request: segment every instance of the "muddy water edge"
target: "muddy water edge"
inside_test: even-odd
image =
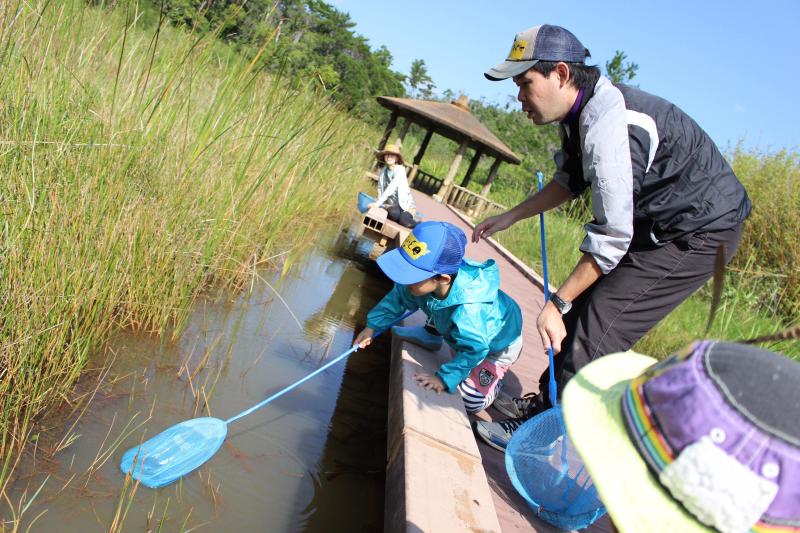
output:
[[[180,338],[175,341],[139,334],[120,332],[97,355],[98,362],[113,356],[113,364],[101,380],[85,380],[79,386],[94,398],[76,424],[77,413],[57,413],[45,419],[48,427],[19,467],[10,495],[19,512],[40,489],[18,523],[20,530],[73,532],[116,531],[382,531],[389,348],[388,336],[262,409],[230,425],[226,443],[206,465],[172,485],[155,490],[141,486],[125,488],[118,466],[121,452],[173,424],[197,416],[230,417],[307,374],[349,348],[356,332],[364,325],[367,311],[390,289],[390,283],[367,257],[369,243],[357,240],[347,228],[324,234],[283,274],[273,271],[260,272],[251,289],[239,294],[223,294],[198,301]],[[4,510],[2,516],[7,528],[14,515]]]

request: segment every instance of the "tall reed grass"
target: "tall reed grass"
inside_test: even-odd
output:
[[[136,1],[119,2],[113,11],[92,7],[82,0],[0,2],[0,306],[0,494],[4,490],[39,413],[65,398],[93,351],[115,327],[162,332],[180,328],[195,297],[214,283],[242,288],[275,253],[304,244],[315,226],[349,209],[366,164],[369,130],[311,90],[294,89],[258,70],[269,44],[250,62],[209,36],[202,38],[161,25],[143,28]]]
[[[778,331],[787,326],[796,324],[800,315],[800,270],[796,267],[800,262],[800,162],[800,152],[785,150],[773,153],[761,153],[738,146],[729,156],[733,169],[746,188],[753,204],[753,210],[745,224],[739,249],[727,269],[725,296],[719,316],[710,336],[730,340],[748,338]],[[705,323],[709,307],[709,292],[707,288],[683,303],[637,344],[637,349],[662,355],[684,344],[697,335],[697,325]],[[767,346],[800,360],[800,342],[788,341]]]
[[[757,304],[769,312],[777,312],[788,318],[797,320],[800,315],[800,234],[800,152],[787,150],[772,153],[762,154],[754,150],[747,150],[739,146],[732,152],[731,161],[735,172],[743,182],[753,203],[753,210],[746,224],[740,249],[746,252],[738,254],[731,266],[732,271],[746,276],[751,284],[760,289],[761,297]]]

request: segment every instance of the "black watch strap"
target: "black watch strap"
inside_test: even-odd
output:
[[[550,301],[552,302],[562,315],[566,314],[572,307],[572,303],[564,300],[558,296],[554,291],[550,295]]]

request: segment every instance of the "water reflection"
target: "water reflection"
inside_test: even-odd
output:
[[[173,424],[197,416],[230,417],[317,368],[329,358],[348,349],[369,308],[387,291],[388,284],[364,253],[369,247],[340,233],[334,245],[310,252],[281,280],[277,274],[263,273],[265,281],[248,294],[198,302],[181,339],[172,343],[147,335],[117,334],[106,350],[116,355],[113,370],[98,389],[96,399],[75,428],[81,438],[51,459],[43,450],[54,447],[72,421],[61,414],[52,421],[60,428],[20,469],[11,495],[17,502],[27,489],[29,495],[50,475],[45,487],[24,515],[23,530],[37,517],[33,531],[107,531],[117,511],[124,512],[124,531],[161,530],[230,531],[377,531],[382,529],[387,367],[386,343],[352,355],[345,366],[336,366],[260,410],[230,425],[227,442],[205,466],[171,486],[156,490],[139,487],[131,500],[122,499],[122,477],[116,467],[123,450]],[[287,308],[267,284],[281,293]]]

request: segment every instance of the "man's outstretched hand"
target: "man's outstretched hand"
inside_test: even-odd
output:
[[[477,243],[482,238],[487,238],[494,234],[511,226],[515,221],[509,213],[504,213],[502,214],[490,217],[477,225],[473,230],[472,237],[472,242]]]

